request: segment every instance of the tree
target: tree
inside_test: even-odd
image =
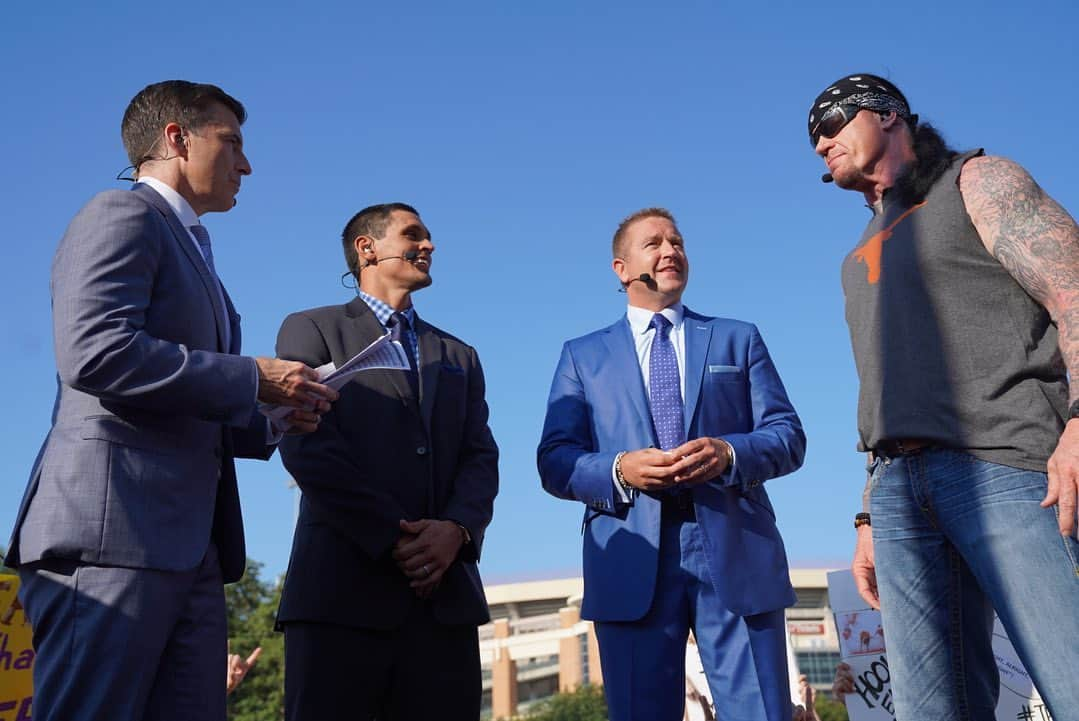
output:
[[[225,587],[231,652],[246,656],[258,645],[263,649],[260,658],[245,679],[228,699],[229,718],[233,721],[280,721],[284,716],[284,642],[282,634],[275,632],[274,624],[281,591],[281,581],[266,582],[258,578],[263,565],[249,558],[246,572],[241,580]],[[225,674],[222,668],[222,683]]]
[[[608,711],[602,687],[591,685],[584,685],[574,691],[555,695],[539,703],[525,718],[529,721],[607,721]]]
[[[848,721],[848,715],[844,704],[822,694],[815,698],[815,707],[818,715],[822,721]]]

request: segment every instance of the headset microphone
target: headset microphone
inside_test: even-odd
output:
[[[625,293],[628,286],[634,282],[641,282],[648,286],[652,285],[655,282],[649,273],[641,273],[638,277],[630,279],[626,284],[618,289],[619,292]]]
[[[821,176],[821,183],[829,183],[833,182],[833,177],[831,173],[826,173]]]
[[[413,251],[408,251],[399,256],[389,256],[380,258],[376,258],[372,261],[368,262],[364,267],[375,265],[380,262],[393,259],[399,259],[411,262],[419,257],[418,251],[412,250]]]

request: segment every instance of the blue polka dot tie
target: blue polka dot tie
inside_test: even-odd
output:
[[[680,376],[674,348],[669,336],[673,324],[665,317],[658,313],[653,316],[650,326],[656,329],[650,350],[649,375],[650,408],[654,426],[661,450],[669,450],[685,443],[684,414],[680,386]]]

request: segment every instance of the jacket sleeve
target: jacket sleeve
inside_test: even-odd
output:
[[[552,383],[541,440],[537,452],[537,462],[542,485],[547,492],[559,498],[581,501],[598,510],[613,510],[615,506],[615,492],[611,473],[617,452],[597,452],[591,421],[592,407],[587,397],[574,360],[571,345],[565,343]]]
[[[485,378],[475,350],[470,348],[470,360],[465,427],[459,452],[459,460],[454,481],[454,492],[442,515],[464,526],[469,532],[471,543],[463,547],[461,553],[464,560],[479,561],[485,531],[492,518],[494,500],[498,490],[498,449],[488,424],[489,411],[485,398]]]
[[[53,328],[58,370],[61,382],[100,399],[149,410],[187,416],[244,427],[249,423],[257,390],[253,385],[257,378],[251,358],[193,349],[181,343],[151,336],[145,328],[148,310],[153,302],[174,302],[177,312],[183,312],[183,299],[156,297],[169,291],[158,286],[160,265],[166,258],[163,244],[172,240],[172,231],[161,215],[130,191],[113,191],[97,195],[73,220],[59,246],[52,267]]]

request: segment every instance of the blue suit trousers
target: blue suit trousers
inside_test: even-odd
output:
[[[200,566],[183,572],[90,565],[67,559],[47,559],[20,566],[20,597],[34,629],[35,660],[33,721],[70,721],[74,719],[108,719],[112,721],[225,721],[225,673],[227,661],[226,615],[221,570],[215,546],[211,543]]]
[[[683,718],[685,697],[685,652],[689,629],[693,629],[719,719],[723,721],[790,721],[791,713],[786,655],[784,613],[782,609],[746,617],[735,615],[720,605],[714,586],[725,579],[711,579],[702,530],[696,520],[681,517],[665,505],[661,525],[658,575],[653,603],[645,617],[633,622],[596,622],[610,721],[679,721]]]

